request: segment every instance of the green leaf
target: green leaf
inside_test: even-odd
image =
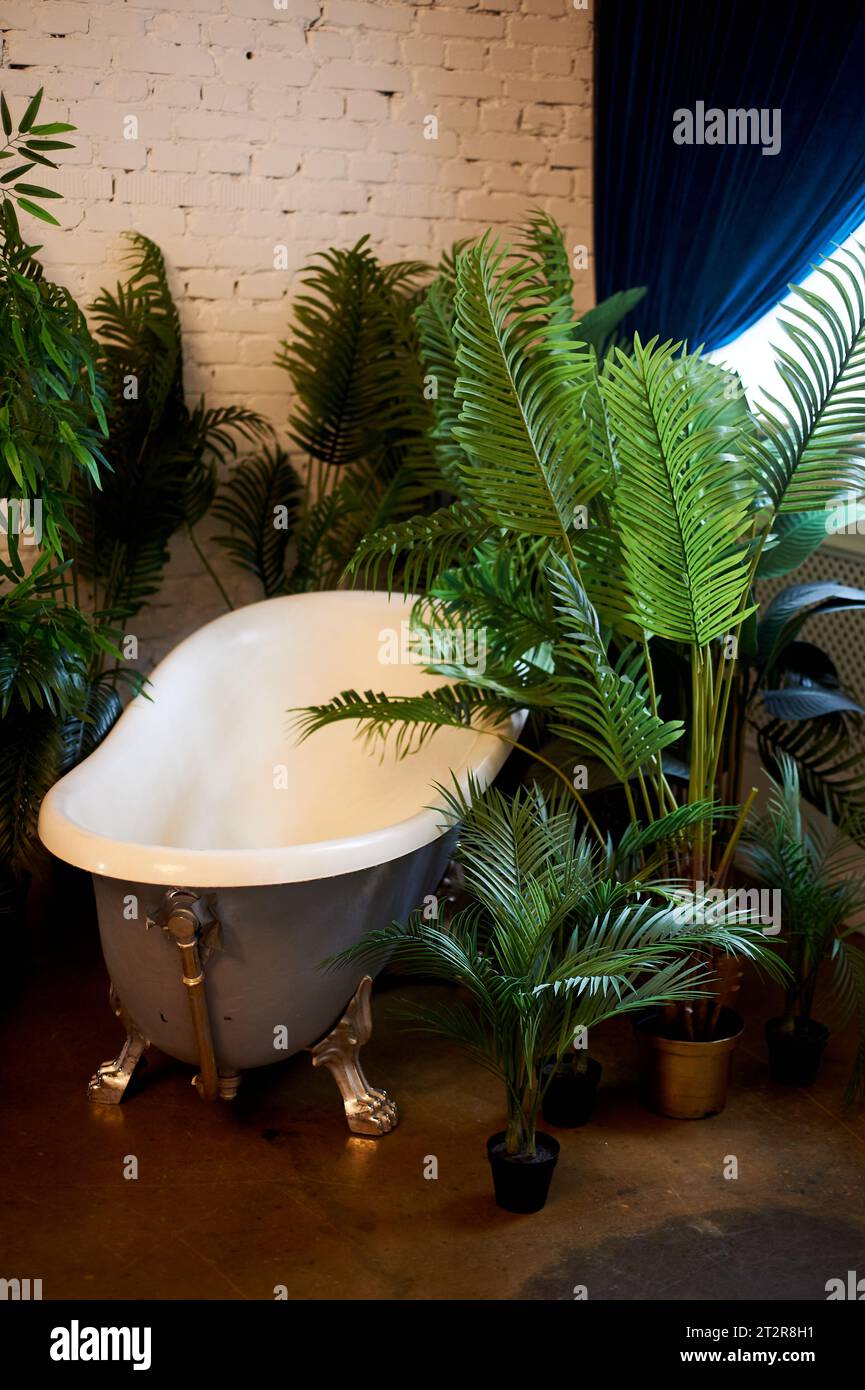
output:
[[[540,209],[535,209],[525,228],[522,244],[526,252],[536,260],[549,309],[557,320],[572,325],[574,320],[573,294],[574,290],[570,258],[561,229],[551,217]]]
[[[25,364],[29,365],[29,359],[25,342],[22,333],[20,324],[17,317],[12,317],[10,321],[10,328],[12,337],[16,347],[22,360]]]
[[[865,715],[865,708],[839,689],[824,689],[817,687],[794,686],[773,690],[761,690],[760,697],[763,707],[770,717],[791,722],[818,718],[843,712]]]
[[[679,344],[651,342],[644,346],[636,336],[632,357],[619,350],[600,383],[615,437],[620,467],[612,510],[621,541],[624,573],[633,601],[631,618],[645,630],[670,639],[703,646],[734,629],[746,615],[742,608],[748,582],[748,553],[741,543],[750,523],[754,487],[731,468],[731,455],[738,445],[739,433],[718,422],[728,402],[718,395],[715,376],[701,372],[701,360],[679,352]]]
[[[772,544],[767,544],[762,553],[757,571],[757,578],[765,580],[784,576],[799,567],[822,543],[830,533],[831,515],[824,510],[799,513],[783,513],[775,518],[772,524]],[[844,526],[865,517],[865,507],[856,506],[845,508]]]
[[[20,487],[24,487],[24,478],[17,449],[12,439],[8,437],[2,441],[3,454],[11,473]]]
[[[840,308],[803,286],[791,286],[794,298],[780,324],[791,346],[776,347],[775,368],[792,401],[783,404],[774,393],[765,392],[760,417],[763,433],[748,440],[746,448],[753,472],[779,512],[792,514],[821,509],[845,492],[858,497],[865,489],[865,255],[858,243],[856,250],[842,247],[834,258],[814,268],[840,299]]]
[[[214,537],[239,567],[253,574],[261,581],[266,598],[286,592],[286,550],[292,538],[297,520],[300,481],[285,452],[276,446],[239,463],[214,501],[211,509],[214,516],[231,527],[231,534]],[[280,518],[285,524],[277,528],[275,524],[276,508],[283,508]]]
[[[458,373],[456,356],[457,345],[454,333],[454,302],[456,287],[455,277],[443,272],[429,287],[415,313],[424,367],[436,384],[436,394],[432,403],[435,422],[430,434],[443,475],[455,491],[461,492],[460,469],[464,459],[463,449],[454,436],[454,429],[458,422],[460,409],[455,390]]]
[[[416,592],[430,587],[436,577],[496,531],[494,527],[484,521],[469,504],[455,503],[448,507],[382,528],[362,539],[349,565],[347,573],[367,585],[378,580],[380,567],[385,567],[385,584],[389,592],[396,586],[398,569],[402,568],[402,585],[405,593]]]
[[[2,124],[4,132],[7,137],[11,135],[13,130],[13,125],[10,112],[4,95],[0,92],[0,119],[2,119]]]
[[[27,154],[31,160],[45,167],[55,170],[58,168],[57,164],[45,155],[37,152],[28,146],[22,146],[22,148]]]
[[[613,344],[618,327],[627,314],[644,298],[647,292],[647,287],[637,287],[624,291],[619,291],[586,312],[579,320],[574,329],[575,338],[586,345],[594,347],[599,358],[603,358]]]
[[[29,103],[19,123],[18,129],[19,133],[26,133],[30,131],[41,104],[44,89],[40,88]]]
[[[57,134],[74,131],[78,128],[71,124],[63,122],[53,122],[40,125],[33,125],[30,131],[31,135],[37,135],[39,136]]]
[[[550,582],[567,641],[557,645],[557,691],[550,731],[568,738],[601,759],[618,780],[624,783],[658,753],[681,737],[681,721],[664,722],[650,711],[642,656],[628,648],[616,664],[611,664],[600,631],[597,616],[589,600],[564,561],[554,557],[549,564]],[[572,721],[569,727],[562,716]]]
[[[60,225],[57,219],[44,209],[24,198],[18,198],[17,203],[20,208],[41,220],[56,226]]]
[[[75,148],[73,143],[68,142],[44,140],[29,140],[22,145],[23,150],[41,152]]]
[[[31,162],[20,165],[10,170],[0,177],[0,183],[6,184],[14,181],[35,167],[35,162]]]
[[[865,590],[828,581],[818,581],[788,586],[773,597],[758,623],[757,638],[757,659],[759,664],[769,670],[774,666],[786,646],[795,639],[808,619],[820,613],[862,608],[865,604]]]
[[[36,197],[47,198],[60,198],[63,196],[60,192],[35,185],[23,183],[15,185],[15,191]]]
[[[572,342],[569,325],[550,320],[544,301],[538,299],[536,262],[527,259],[509,260],[509,252],[487,238],[460,257],[456,303],[459,377],[455,394],[463,402],[455,434],[467,453],[459,472],[466,491],[488,520],[523,535],[565,537],[574,524],[577,505],[587,503],[605,483],[604,473],[591,456],[582,403],[591,368],[591,358]]]
[[[426,402],[416,353],[406,353],[405,335],[413,331],[410,312],[402,296],[425,267],[413,262],[382,268],[362,238],[353,248],[324,251],[304,273],[304,292],[295,299],[293,333],[276,358],[277,364],[289,372],[297,399],[289,424],[291,438],[312,458],[332,468],[343,468],[385,455],[392,439],[398,448],[407,432],[417,444],[419,434],[428,455],[425,433],[432,423],[432,411]]]

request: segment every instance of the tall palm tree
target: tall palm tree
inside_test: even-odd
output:
[[[457,501],[437,513],[385,529],[363,540],[350,569],[357,576],[385,573],[391,584],[400,565],[406,586],[427,584],[414,616],[417,627],[484,628],[488,655],[484,671],[455,661],[434,666],[451,684],[416,698],[350,690],[300,716],[304,733],[335,720],[356,720],[378,736],[399,725],[403,752],[443,725],[501,724],[517,709],[533,710],[557,742],[552,771],[591,814],[571,773],[589,752],[622,789],[631,822],[652,821],[684,801],[738,800],[737,758],[747,706],[766,698],[765,710],[782,716],[790,751],[809,763],[807,788],[817,795],[831,787],[838,818],[865,801],[865,774],[851,765],[823,717],[839,709],[839,694],[827,686],[807,717],[818,714],[817,749],[789,733],[797,705],[770,686],[806,617],[821,607],[862,606],[865,592],[796,585],[761,618],[754,590],[759,578],[794,567],[825,536],[827,507],[865,488],[865,256],[844,250],[820,269],[841,307],[802,289],[783,322],[789,343],[778,351],[776,370],[792,404],[784,405],[769,391],[758,413],[750,409],[736,377],[681,344],[635,341],[600,352],[562,305],[561,281],[532,247],[515,255],[488,236],[457,255],[453,306],[454,384],[450,405]],[[710,823],[695,825],[690,864],[696,881],[714,869],[724,879],[740,825],[720,852]]]

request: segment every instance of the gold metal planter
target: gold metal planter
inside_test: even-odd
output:
[[[694,1041],[665,1038],[655,1031],[660,1023],[654,1018],[644,1020],[637,1026],[646,1050],[646,1100],[651,1109],[668,1117],[682,1119],[699,1119],[721,1112],[726,1104],[732,1054],[745,1026],[740,1015],[731,1009],[722,1009],[718,1027],[727,1035],[713,1041]]]

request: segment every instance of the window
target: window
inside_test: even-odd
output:
[[[735,370],[739,375],[751,406],[759,406],[761,391],[766,388],[783,404],[792,404],[790,395],[774,368],[775,346],[782,346],[789,341],[779,321],[784,318],[786,308],[797,301],[797,296],[790,294],[730,343],[707,354],[711,360]],[[855,518],[855,512],[850,523],[830,536],[828,542],[833,548],[857,552],[861,557],[865,551],[865,523]],[[819,294],[844,313],[842,300],[828,278],[816,271],[812,271],[800,281],[802,286]],[[865,244],[865,223],[840,244],[856,250],[856,243]]]

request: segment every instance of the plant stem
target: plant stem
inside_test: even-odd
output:
[[[703,799],[704,789],[705,733],[704,721],[703,652],[701,647],[695,644],[692,648],[691,672],[692,680],[692,727],[690,760],[689,803],[693,804]],[[695,882],[700,881],[703,873],[702,864],[702,825],[695,826],[692,862],[692,871]]]
[[[650,700],[650,707],[653,715],[658,718],[658,705],[656,688],[648,638],[644,629],[641,629],[641,635],[645,666],[647,674]],[[659,814],[664,815],[664,781],[662,757],[659,751],[653,759],[654,778],[659,810]]]
[[[639,823],[636,811],[636,808],[628,780],[623,783],[623,788],[631,822],[635,829],[639,828]]]
[[[593,832],[602,848],[606,848],[606,841],[580,793],[564,772],[551,761],[538,752],[503,734],[496,735],[515,749],[524,753],[532,759],[541,763],[554,773],[564,784],[570,793],[576,800]]]
[[[742,808],[714,877],[716,886],[723,886],[726,874],[733,859],[736,847],[745,825],[758,792],[757,787],[752,787]]]
[[[212,580],[229,610],[233,612],[234,606],[221,581],[209,562],[197,539],[193,526],[188,523],[187,528],[194,549],[202,565]]]

